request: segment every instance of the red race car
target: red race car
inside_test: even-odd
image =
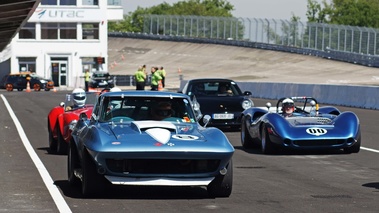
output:
[[[67,150],[68,144],[71,139],[71,132],[73,128],[76,124],[80,114],[86,112],[87,116],[90,117],[95,103],[99,94],[99,93],[86,92],[82,89],[78,88],[73,90],[72,94],[67,94],[65,102],[60,103],[60,105],[55,107],[49,112],[48,117],[48,121],[49,147],[49,153],[67,154]]]

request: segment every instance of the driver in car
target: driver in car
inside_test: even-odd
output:
[[[285,118],[293,116],[293,115],[295,108],[294,101],[292,99],[288,98],[287,98],[282,101],[282,114]]]
[[[152,113],[152,119],[155,120],[162,120],[168,118],[172,116],[172,110],[171,103],[167,102],[160,102],[156,105],[158,106],[153,107],[152,110],[151,115]]]

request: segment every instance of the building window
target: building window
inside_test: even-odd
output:
[[[35,23],[27,23],[20,29],[19,34],[19,38],[22,39],[35,39],[36,37],[36,32]]]
[[[111,6],[121,6],[122,4],[121,5],[121,0],[108,0],[108,5]]]
[[[82,5],[98,5],[98,0],[82,0]]]
[[[41,0],[41,5],[76,5],[76,0]]]
[[[76,39],[77,36],[76,31],[77,33],[77,28],[75,23],[61,23],[59,24],[60,28],[59,29],[60,31],[59,36],[60,34],[60,39]]]
[[[76,36],[77,28],[75,23],[41,23],[41,39],[74,39],[78,38]]]
[[[57,0],[41,0],[41,5],[57,5]]]
[[[99,24],[97,23],[83,23],[82,26],[83,31],[82,38],[83,39],[99,39]]]
[[[20,57],[19,60],[19,71],[21,72],[25,72],[29,71],[32,72],[36,72],[36,58],[32,57]]]

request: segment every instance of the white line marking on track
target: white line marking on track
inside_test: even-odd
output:
[[[379,150],[372,149],[370,148],[362,147],[359,149],[362,149],[367,151],[376,152],[374,153],[379,153]]]
[[[16,127],[24,146],[39,172],[43,180],[53,199],[56,205],[59,210],[59,212],[63,212],[68,213],[72,212],[71,210],[58,189],[54,184],[54,182],[48,172],[44,165],[34,150],[29,141],[18,119],[9,104],[6,98],[1,94],[2,95],[0,95],[3,100],[6,107]]]

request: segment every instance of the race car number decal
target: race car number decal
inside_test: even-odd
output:
[[[317,136],[323,135],[327,133],[327,130],[323,128],[308,128],[307,130],[306,128],[306,132],[309,134]]]
[[[190,135],[180,134],[176,134],[178,135],[173,135],[172,137],[179,140],[196,140],[200,138],[198,136]]]

